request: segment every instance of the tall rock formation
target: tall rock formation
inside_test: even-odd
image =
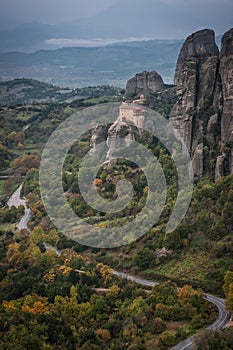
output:
[[[162,77],[156,72],[155,71],[149,72],[144,71],[144,72],[138,74],[127,82],[126,89],[126,96],[127,98],[131,98],[136,96],[142,93],[146,95],[151,93],[155,93],[160,92],[165,90],[165,86]]]
[[[223,175],[228,172],[233,173],[232,150],[233,90],[233,30],[231,30],[223,36],[220,57],[218,48],[215,42],[214,31],[207,29],[196,32],[187,38],[181,50],[177,63],[174,81],[177,87],[178,102],[175,105],[170,116],[170,121],[183,139],[186,146],[190,153],[193,163],[194,175],[201,176],[205,170],[212,171],[216,170],[216,178]],[[220,153],[220,149],[223,150],[223,154],[217,158]],[[216,163],[216,167],[212,166]]]
[[[221,158],[223,161],[226,169],[231,173],[233,173],[233,28],[226,33],[225,33],[222,39],[221,49],[220,56],[220,63],[219,76],[220,88],[217,93],[216,99],[219,103],[221,111],[221,143],[222,157],[217,158],[221,165]]]
[[[92,154],[98,154],[104,151],[106,147],[106,142],[108,130],[108,127],[104,125],[97,125],[92,131],[91,143],[90,145]]]
[[[178,86],[179,84],[179,79],[182,75],[183,67],[186,61],[191,60],[195,60],[200,66],[210,57],[214,56],[218,56],[219,52],[218,48],[215,42],[215,36],[214,31],[209,29],[204,29],[206,30],[201,30],[189,36],[184,43],[178,58],[174,80],[174,84]]]
[[[176,93],[173,86],[165,86],[160,75],[155,72],[143,72],[128,81],[126,88],[126,97],[130,98],[145,94],[149,106],[156,107],[155,101],[160,102],[160,107],[168,103],[175,104],[170,115],[170,121],[173,125],[183,140],[190,154],[193,164],[194,176],[201,177],[205,171],[213,173],[216,179],[229,173],[233,173],[233,28],[223,35],[220,54],[215,41],[214,31],[207,29],[196,32],[187,38],[182,48],[178,58],[174,80],[176,87]],[[120,107],[119,115],[116,121],[110,128],[98,127],[93,131],[92,140],[92,152],[96,153],[103,148],[108,149],[107,158],[110,159],[113,152],[123,146],[128,145],[134,140],[136,127],[138,134],[142,132],[145,121],[144,117],[143,106],[139,106],[134,103],[123,103]],[[131,121],[134,126],[128,124],[127,120]]]
[[[107,159],[111,160],[113,152],[125,147],[128,147],[134,139],[134,133],[131,125],[130,125],[125,122],[118,119],[117,119],[115,123],[111,125],[111,126],[108,131],[108,135],[106,143],[107,143],[108,148]]]

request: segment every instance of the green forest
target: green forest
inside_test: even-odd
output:
[[[179,226],[170,234],[165,229],[177,197],[177,175],[173,159],[158,140],[145,132],[137,135],[137,141],[147,146],[158,159],[165,173],[167,185],[166,202],[159,220],[149,232],[137,241],[118,248],[106,249],[90,248],[72,240],[55,228],[47,215],[40,193],[39,180],[39,169],[42,150],[48,138],[59,124],[74,113],[86,107],[109,102],[121,102],[124,91],[110,86],[80,89],[68,94],[64,100],[57,97],[58,89],[35,81],[19,80],[0,85],[6,95],[0,102],[0,266],[0,350],[64,349],[69,350],[137,350],[168,349],[200,330],[195,341],[196,350],[220,350],[231,349],[233,342],[233,328],[215,334],[203,330],[215,321],[218,315],[218,309],[204,298],[206,292],[226,299],[227,310],[233,312],[233,215],[233,174],[215,181],[211,169],[207,170],[201,179],[195,179],[192,200],[187,214]],[[116,184],[123,176],[132,182],[134,189],[134,197],[124,210],[115,214],[100,213],[88,206],[81,196],[78,181],[80,160],[90,150],[91,134],[87,133],[71,147],[64,164],[63,185],[67,200],[74,212],[98,227],[119,227],[124,225],[126,218],[131,219],[144,207],[148,192],[148,184],[145,176],[134,162],[120,160],[112,167],[101,167],[95,182],[98,191],[105,199],[114,200]],[[27,230],[19,230],[17,226],[24,213],[24,206],[8,208],[7,200],[22,182],[21,196],[26,198],[31,215]],[[146,287],[116,276],[113,269],[158,282],[153,288]],[[167,118],[175,101],[164,103],[151,96],[152,108]],[[11,104],[6,103],[6,96],[22,84],[31,86],[19,104],[19,96],[11,95]],[[46,87],[50,93],[50,101],[45,101],[43,92]]]

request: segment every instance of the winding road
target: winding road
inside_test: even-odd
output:
[[[206,295],[205,299],[217,306],[219,311],[219,315],[217,320],[211,325],[206,329],[209,330],[215,331],[220,330],[226,327],[227,325],[231,320],[231,314],[225,310],[225,302],[224,300],[208,294],[209,295]],[[181,342],[172,348],[171,350],[192,350],[194,346],[195,336],[197,335],[194,335]]]
[[[119,272],[115,270],[114,269],[113,274],[121,278],[125,278],[126,279],[142,285],[145,286],[153,287],[155,285],[160,283],[156,282],[155,282],[144,279],[127,274],[122,272]]]
[[[25,229],[29,231],[30,232],[29,228],[28,227],[28,223],[30,219],[30,210],[26,205],[26,201],[25,199],[21,199],[21,191],[23,184],[21,184],[9,199],[7,203],[7,204],[10,209],[13,205],[14,206],[17,208],[21,205],[23,205],[25,209],[25,211],[24,215],[18,224],[18,229],[21,230]]]
[[[217,320],[211,325],[206,329],[214,331],[220,330],[226,327],[231,320],[232,316],[225,308],[225,301],[222,299],[209,294],[205,294],[205,299],[217,306],[219,313]],[[24,205],[25,209],[25,213],[18,225],[19,230],[26,229],[30,232],[27,225],[30,218],[30,210],[26,206],[26,201],[20,198],[20,194],[22,186],[22,184],[12,196],[7,203],[9,207],[14,206],[18,207],[20,205]],[[152,287],[158,283],[127,274],[126,273],[113,270],[113,274],[121,278],[126,278],[126,279],[142,285]],[[194,340],[196,335],[193,335],[178,344],[169,350],[192,350],[194,347]],[[44,243],[45,248],[55,251],[58,256],[62,253],[57,248],[50,245],[46,243]]]
[[[225,310],[225,301],[222,299],[209,294],[205,294],[205,299],[217,306],[219,313],[218,318],[213,324],[206,328],[209,330],[215,331],[220,330],[227,326],[228,324],[231,320],[231,314]],[[144,286],[148,286],[152,287],[158,283],[126,274],[127,273],[120,272],[113,270],[113,274],[119,277],[128,279]],[[172,348],[171,350],[192,350],[194,346],[194,343],[195,335],[194,335],[190,337],[181,342]]]

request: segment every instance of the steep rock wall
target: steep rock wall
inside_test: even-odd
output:
[[[228,173],[233,173],[233,152],[232,148],[233,126],[233,28],[223,36],[220,55],[218,48],[215,42],[214,31],[207,29],[195,33],[187,38],[180,52],[177,63],[174,81],[177,87],[178,102],[175,105],[170,116],[170,121],[181,136],[186,146],[190,153],[193,163],[194,174],[199,177],[202,176],[205,170],[215,172],[216,179]]]

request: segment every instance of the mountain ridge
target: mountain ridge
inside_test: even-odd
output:
[[[229,14],[224,12],[224,6],[219,6],[214,0],[214,7],[209,1],[204,3],[198,0],[203,11],[199,11],[198,5],[188,4],[184,1],[182,6],[174,1],[156,0],[158,1],[146,0],[139,5],[132,0],[118,1],[107,9],[91,17],[79,19],[75,21],[69,22],[64,19],[67,22],[54,24],[30,23],[26,23],[18,26],[17,28],[0,32],[0,52],[12,51],[18,50],[31,52],[41,48],[49,48],[47,40],[64,38],[67,39],[82,39],[87,40],[100,38],[105,39],[113,38],[114,39],[135,37],[138,38],[148,37],[164,39],[170,39],[185,38],[191,32],[203,27],[213,27],[219,34],[224,32],[232,24],[231,12],[229,8]],[[219,8],[218,14],[219,19],[224,18],[224,25],[217,25],[211,15],[213,8]]]
[[[83,48],[73,47],[54,50],[42,50],[32,53],[21,53],[17,52],[5,53],[0,53],[0,80],[8,80],[16,78],[31,78],[58,85],[74,87],[82,87],[92,85],[103,85],[108,84],[118,86],[125,86],[127,80],[134,74],[142,70],[150,70],[157,69],[167,82],[171,82],[175,66],[175,61],[183,41],[176,41],[173,43],[165,41],[150,41],[148,42],[143,42],[143,50],[140,44],[125,46],[127,45],[117,45],[93,48],[89,47]]]

